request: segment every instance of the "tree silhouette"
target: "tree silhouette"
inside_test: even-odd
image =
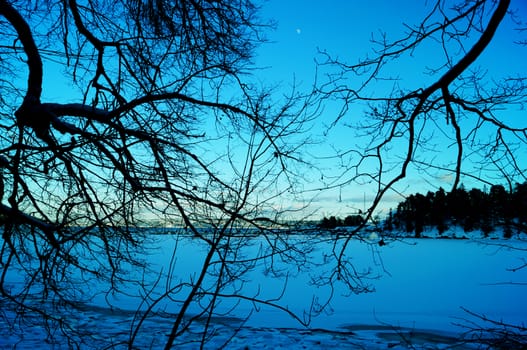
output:
[[[418,193],[410,195],[402,202],[398,204],[397,209],[394,215],[399,228],[405,228],[406,232],[415,232],[415,236],[419,237],[425,228],[437,228],[439,234],[443,233],[447,227],[453,225],[463,228],[465,232],[470,232],[480,228],[486,236],[498,226],[504,227],[506,238],[510,238],[512,234],[512,227],[514,222],[521,222],[523,213],[512,210],[525,200],[523,190],[523,185],[517,184],[514,191],[509,194],[502,185],[493,185],[488,193],[474,187],[468,193],[462,185],[447,194],[442,187],[434,193],[429,191],[426,196]],[[517,225],[517,232],[527,232],[521,225]]]
[[[252,79],[254,50],[261,42],[265,24],[259,23],[256,4],[246,0],[216,1],[109,0],[105,1],[29,1],[0,0],[0,213],[3,223],[0,257],[0,293],[14,310],[40,312],[50,334],[75,330],[59,314],[80,299],[77,293],[93,280],[105,280],[115,292],[127,278],[124,268],[142,267],[135,257],[144,239],[137,227],[158,224],[177,226],[206,246],[206,253],[195,277],[170,286],[163,295],[145,301],[149,311],[160,302],[182,301],[178,314],[170,320],[164,346],[170,349],[200,316],[206,320],[197,334],[202,346],[214,332],[209,328],[220,298],[237,298],[291,312],[277,302],[240,294],[243,288],[234,288],[233,294],[221,294],[259,262],[279,257],[298,266],[307,266],[306,253],[275,230],[293,209],[284,209],[285,199],[296,199],[296,186],[302,179],[305,122],[317,115],[318,98],[342,101],[342,109],[332,126],[343,124],[370,138],[363,148],[341,150],[335,157],[358,156],[342,163],[346,167],[332,187],[344,186],[354,181],[374,183],[377,191],[357,230],[371,219],[380,201],[412,172],[452,176],[452,190],[446,196],[446,206],[428,196],[416,195],[399,206],[393,220],[419,233],[432,218],[426,211],[437,206],[459,224],[469,214],[474,220],[483,213],[466,213],[471,197],[460,185],[464,175],[491,185],[486,174],[495,170],[510,184],[525,181],[525,172],[518,154],[525,154],[527,128],[507,119],[504,106],[525,106],[526,77],[516,71],[502,79],[485,76],[474,64],[488,48],[507,13],[512,16],[510,1],[461,1],[455,6],[439,0],[431,4],[430,12],[407,28],[405,36],[390,42],[385,35],[373,42],[374,54],[354,64],[338,60],[325,53],[318,71],[326,78],[317,80],[316,94],[303,96],[293,90],[287,96],[278,96]],[[349,258],[348,243],[355,232],[334,235],[333,269],[318,284],[344,283],[354,292],[365,289]],[[432,79],[417,86],[407,86],[390,74],[399,61],[430,45],[440,54],[422,70]],[[513,199],[519,226],[526,226],[525,185],[517,185]],[[239,250],[249,245],[254,232],[264,235],[266,244],[256,256],[242,257]],[[428,143],[441,134],[455,154],[444,163],[438,153]],[[350,105],[367,106],[358,125],[347,120]],[[35,303],[34,293],[54,306],[50,312]],[[22,286],[10,289],[9,277],[19,273]],[[142,322],[136,323],[127,345],[132,348]],[[189,316],[190,305],[200,305],[200,314]],[[387,89],[377,89],[379,82],[393,84]],[[91,343],[80,334],[80,347]],[[142,295],[151,296],[147,285]]]
[[[509,214],[506,210],[508,201],[509,201],[508,194],[505,189],[503,185],[494,185],[490,187],[489,198],[492,211],[492,217],[501,218],[505,218],[505,216]]]
[[[345,217],[343,223],[344,226],[360,226],[363,222],[363,220],[362,216],[358,215],[349,215]]]
[[[39,312],[51,335],[62,331],[80,346],[91,345],[87,332],[73,338],[72,331],[86,332],[56,315],[79,302],[80,294],[93,280],[110,284],[106,292],[119,291],[120,283],[128,280],[126,269],[142,268],[141,261],[135,258],[145,239],[138,226],[164,225],[182,227],[209,249],[194,280],[185,281],[159,297],[165,301],[182,300],[180,310],[167,331],[166,348],[170,348],[195,320],[186,313],[190,305],[200,305],[207,321],[201,329],[203,342],[210,337],[210,320],[221,292],[260,259],[288,252],[288,259],[303,258],[267,227],[279,224],[288,214],[279,201],[295,194],[295,179],[300,178],[291,165],[303,163],[298,147],[304,143],[302,134],[311,101],[292,91],[289,96],[278,96],[251,79],[253,50],[262,42],[262,30],[267,27],[256,18],[257,7],[249,1],[79,1],[75,0],[27,2],[0,0],[0,123],[1,215],[4,219],[0,257],[0,294],[15,310]],[[273,235],[258,256],[241,258],[236,252],[250,239],[231,239],[246,228]],[[9,288],[9,278],[17,273],[24,282],[19,288]],[[42,301],[52,303],[52,309],[33,304],[37,291]],[[130,349],[141,326],[140,321],[128,340]],[[149,307],[161,301],[144,298]],[[141,294],[152,297],[147,285]]]
[[[523,227],[523,231],[527,229],[527,212],[525,209],[527,206],[527,183],[520,184],[516,183],[512,196],[511,205],[514,214],[513,216],[518,218],[518,226]]]
[[[390,232],[394,230],[394,218],[392,209],[390,209],[387,217],[385,221],[385,224],[383,229],[388,232]]]
[[[346,159],[346,166],[338,178],[343,180],[332,186],[345,188],[351,184],[374,184],[377,192],[366,213],[367,222],[381,201],[390,193],[410,192],[413,184],[407,175],[426,174],[433,179],[451,178],[451,200],[465,194],[455,192],[464,177],[490,185],[497,174],[508,183],[523,182],[526,176],[520,154],[527,154],[527,127],[510,119],[509,109],[514,108],[521,109],[526,103],[527,78],[523,72],[509,71],[498,77],[485,75],[485,67],[479,67],[479,59],[485,51],[494,49],[491,45],[504,18],[509,17],[519,30],[523,28],[521,14],[513,9],[510,0],[446,2],[440,0],[429,3],[423,20],[404,25],[405,33],[397,38],[382,32],[372,38],[372,53],[356,62],[337,57],[326,51],[321,52],[319,71],[324,74],[317,88],[326,99],[341,101],[342,107],[330,128],[347,127],[357,138],[364,141],[363,148],[356,148],[357,140],[335,152],[336,159]],[[469,200],[465,197],[460,202],[452,201],[449,207],[454,218],[460,222],[466,214],[464,205]],[[351,238],[341,237],[345,242],[338,255],[341,262],[345,260],[347,243]],[[413,67],[407,73],[399,69],[399,64],[408,64]],[[409,231],[413,221],[403,218]],[[412,213],[406,208],[401,208],[403,213]],[[418,55],[424,58],[420,61],[414,59]],[[416,73],[420,74],[418,79],[412,79]],[[347,161],[351,153],[354,161]]]
[[[464,225],[465,219],[468,215],[468,210],[470,201],[468,193],[462,185],[461,187],[453,189],[447,196],[448,205],[452,214],[452,218],[454,222],[460,225]],[[467,227],[466,229],[471,230],[472,228]]]
[[[482,219],[490,214],[490,211],[488,199],[485,193],[478,189],[471,189],[469,192],[469,203],[467,216],[465,219],[464,228],[466,232],[471,231],[478,227],[482,221]]]
[[[325,229],[333,229],[340,226],[355,227],[361,226],[363,224],[363,220],[362,216],[358,215],[347,215],[343,221],[340,217],[330,216],[329,218],[325,217],[320,221],[319,227]]]
[[[441,187],[434,195],[432,200],[431,209],[432,211],[431,216],[432,224],[436,226],[438,231],[440,235],[447,230],[448,227],[446,221],[449,216],[449,213],[446,199],[446,195],[445,190]]]

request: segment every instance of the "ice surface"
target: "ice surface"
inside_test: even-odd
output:
[[[434,344],[438,348],[452,346],[469,321],[482,322],[465,312],[463,308],[487,317],[518,325],[524,324],[527,313],[527,304],[523,301],[527,292],[527,269],[511,270],[524,262],[527,244],[522,241],[430,239],[405,239],[380,247],[352,241],[347,256],[359,270],[371,269],[372,275],[380,277],[371,281],[375,293],[352,294],[340,284],[316,287],[309,283],[311,278],[324,275],[329,267],[322,265],[318,269],[290,270],[284,290],[285,277],[279,278],[266,273],[265,266],[260,266],[245,276],[246,282],[243,286],[243,293],[250,296],[258,294],[261,298],[274,298],[282,295],[279,304],[302,316],[309,307],[314,297],[324,300],[333,292],[328,311],[312,319],[309,328],[305,328],[287,314],[269,307],[259,307],[256,311],[253,303],[241,301],[227,316],[212,319],[217,333],[207,348],[216,348],[229,341],[228,348],[248,348],[252,349],[275,348],[366,348],[406,347],[408,339],[415,345]],[[111,339],[116,341],[128,339],[140,298],[132,295],[140,293],[131,285],[126,288],[127,295],[100,295],[79,307],[76,323],[84,329],[90,329],[101,342]],[[154,236],[147,270],[154,273],[173,271],[171,282],[165,281],[158,285],[160,294],[171,283],[195,277],[205,253],[205,246],[192,239],[173,236]],[[34,326],[26,328],[22,337],[13,334],[8,326],[0,325],[0,348],[34,349],[69,348],[59,340],[47,338],[42,327]],[[143,349],[162,344],[176,314],[180,304],[167,301],[160,304],[164,313],[148,320],[137,338],[136,344]],[[327,242],[321,242],[310,255],[311,259],[323,260],[333,246]],[[197,348],[196,339],[189,332],[178,348]],[[229,310],[234,306],[235,299],[225,298],[220,301],[218,311]],[[14,319],[14,314],[4,311],[6,319]],[[233,330],[242,323],[243,326],[233,338]],[[199,311],[197,305],[190,308],[190,315]],[[506,244],[520,249],[506,248]],[[200,331],[198,321],[195,331]],[[135,271],[139,277],[143,271]]]

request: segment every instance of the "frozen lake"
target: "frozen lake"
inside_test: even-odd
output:
[[[218,299],[216,315],[210,324],[217,329],[216,336],[208,344],[208,348],[219,347],[232,336],[232,329],[244,322],[242,330],[232,340],[228,348],[262,348],[283,346],[288,348],[340,346],[354,344],[382,344],[383,340],[396,345],[401,341],[392,337],[394,333],[426,334],[431,343],[431,333],[441,337],[447,345],[473,322],[483,327],[486,323],[463,310],[512,324],[524,325],[527,318],[527,304],[523,301],[527,293],[527,269],[513,270],[525,264],[527,244],[518,240],[510,241],[491,240],[485,241],[442,239],[407,239],[393,242],[381,247],[351,240],[347,256],[359,273],[369,271],[370,280],[366,280],[375,292],[354,294],[337,281],[331,285],[313,285],[311,280],[324,279],[333,269],[328,257],[334,246],[329,242],[320,240],[306,256],[312,261],[323,262],[328,259],[328,264],[308,265],[301,269],[277,260],[272,267],[269,260],[263,260],[244,275],[244,281],[226,289],[225,296]],[[205,245],[190,237],[157,235],[151,237],[147,271],[130,271],[130,278],[142,280],[153,300],[180,283],[182,288],[173,290],[171,297],[163,298],[153,308],[163,312],[147,320],[137,334],[136,343],[139,348],[152,347],[163,343],[181,306],[180,302],[189,290],[183,282],[195,280],[206,252]],[[146,304],[140,304],[145,291],[131,283],[122,287],[122,293],[96,294],[89,302],[78,306],[77,312],[69,315],[81,329],[88,329],[102,342],[111,338],[113,342],[126,341],[130,337],[132,325],[138,322],[137,308],[145,310]],[[68,348],[59,340],[44,342],[46,338],[42,329],[32,325],[21,338],[10,333],[8,327],[2,327],[0,343],[4,348],[10,348],[16,344],[18,349],[61,347]],[[310,329],[304,327],[285,312],[242,299],[230,297],[229,292],[267,300],[279,299],[276,303],[305,319],[314,299],[321,303],[329,300],[326,311],[310,320]],[[250,245],[243,248],[247,257],[263,248],[262,238],[254,238]],[[197,347],[190,333],[181,338],[187,348]],[[195,303],[188,309],[188,316],[197,315],[201,310],[200,303]],[[290,243],[303,247],[304,235],[291,238]],[[203,323],[197,322],[189,330],[198,332]],[[281,278],[269,273],[271,267],[281,272]],[[15,315],[6,312],[8,320]],[[206,296],[199,302],[207,302]],[[93,287],[105,290],[104,286]],[[514,249],[504,245],[513,245]]]

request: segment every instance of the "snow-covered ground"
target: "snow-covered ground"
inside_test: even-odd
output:
[[[272,277],[259,268],[247,276],[243,294],[271,298],[281,295],[280,304],[300,315],[309,308],[315,296],[322,302],[333,294],[327,311],[312,319],[309,328],[303,327],[286,313],[267,307],[255,309],[253,303],[241,302],[227,316],[214,318],[211,323],[215,329],[215,335],[205,348],[219,348],[225,344],[228,349],[327,348],[437,348],[478,348],[482,343],[465,343],[459,338],[472,328],[496,326],[474,315],[479,315],[505,323],[523,326],[527,320],[527,269],[513,269],[526,263],[527,242],[519,240],[500,240],[406,239],[379,246],[352,241],[348,248],[348,257],[359,271],[371,270],[371,277],[380,276],[370,281],[376,292],[351,295],[341,284],[316,287],[309,283],[311,277],[324,276],[327,266],[321,265],[317,271],[310,269],[290,274],[284,289],[285,280]],[[78,328],[93,334],[92,346],[110,340],[116,343],[129,339],[139,299],[133,297],[134,291],[131,285],[124,295],[99,295],[86,304],[79,305],[77,312],[67,317],[73,318]],[[155,236],[155,250],[148,268],[153,271],[167,271],[171,263],[178,278],[186,278],[199,268],[198,262],[205,252],[189,238],[181,239],[174,236]],[[70,348],[59,335],[54,339],[46,338],[44,328],[36,325],[15,324],[15,330],[4,319],[14,320],[14,314],[6,309],[0,323],[0,349],[25,349]],[[134,343],[137,348],[157,348],[163,344],[178,309],[168,303],[163,308],[164,313],[146,320]],[[178,340],[178,348],[192,349],[199,348],[192,327],[189,332]],[[328,242],[322,242],[310,255],[315,259],[320,259],[332,248]],[[218,310],[229,309],[233,304],[223,300]],[[172,260],[172,253],[177,242],[177,261]],[[198,332],[202,324],[199,320],[194,326]],[[236,334],[232,332],[243,324]],[[22,336],[15,331],[23,330]]]

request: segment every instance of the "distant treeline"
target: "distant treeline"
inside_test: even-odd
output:
[[[481,230],[486,236],[498,227],[502,227],[505,237],[511,237],[513,232],[527,232],[527,182],[521,184],[517,183],[511,191],[506,190],[503,185],[494,185],[487,191],[474,188],[468,191],[462,186],[448,193],[442,187],[434,193],[430,191],[425,195],[418,193],[409,196],[397,206],[396,210],[391,210],[382,224],[385,231],[395,230],[413,233],[419,238],[425,229],[437,229],[440,235],[452,226],[462,227],[465,232]],[[363,221],[363,217],[359,215],[351,215],[342,220],[333,216],[328,218],[324,217],[320,223],[319,227],[329,229],[341,226],[359,226]]]
[[[327,229],[331,229],[342,226],[359,226],[363,221],[363,217],[360,215],[350,215],[342,219],[334,216],[330,216],[329,218],[324,217],[320,223],[319,227]]]
[[[385,229],[389,230],[394,229],[403,230],[407,232],[414,232],[416,237],[419,237],[425,228],[436,228],[440,234],[444,232],[452,225],[462,227],[465,232],[469,232],[478,229],[487,235],[499,226],[503,227],[505,237],[510,237],[514,229],[525,232],[527,227],[527,182],[522,184],[516,184],[512,191],[508,191],[501,185],[492,185],[489,191],[484,191],[474,188],[468,191],[462,186],[448,193],[442,188],[434,193],[430,191],[425,195],[418,193],[411,195],[404,201],[399,203],[395,212],[390,211],[385,223]]]

